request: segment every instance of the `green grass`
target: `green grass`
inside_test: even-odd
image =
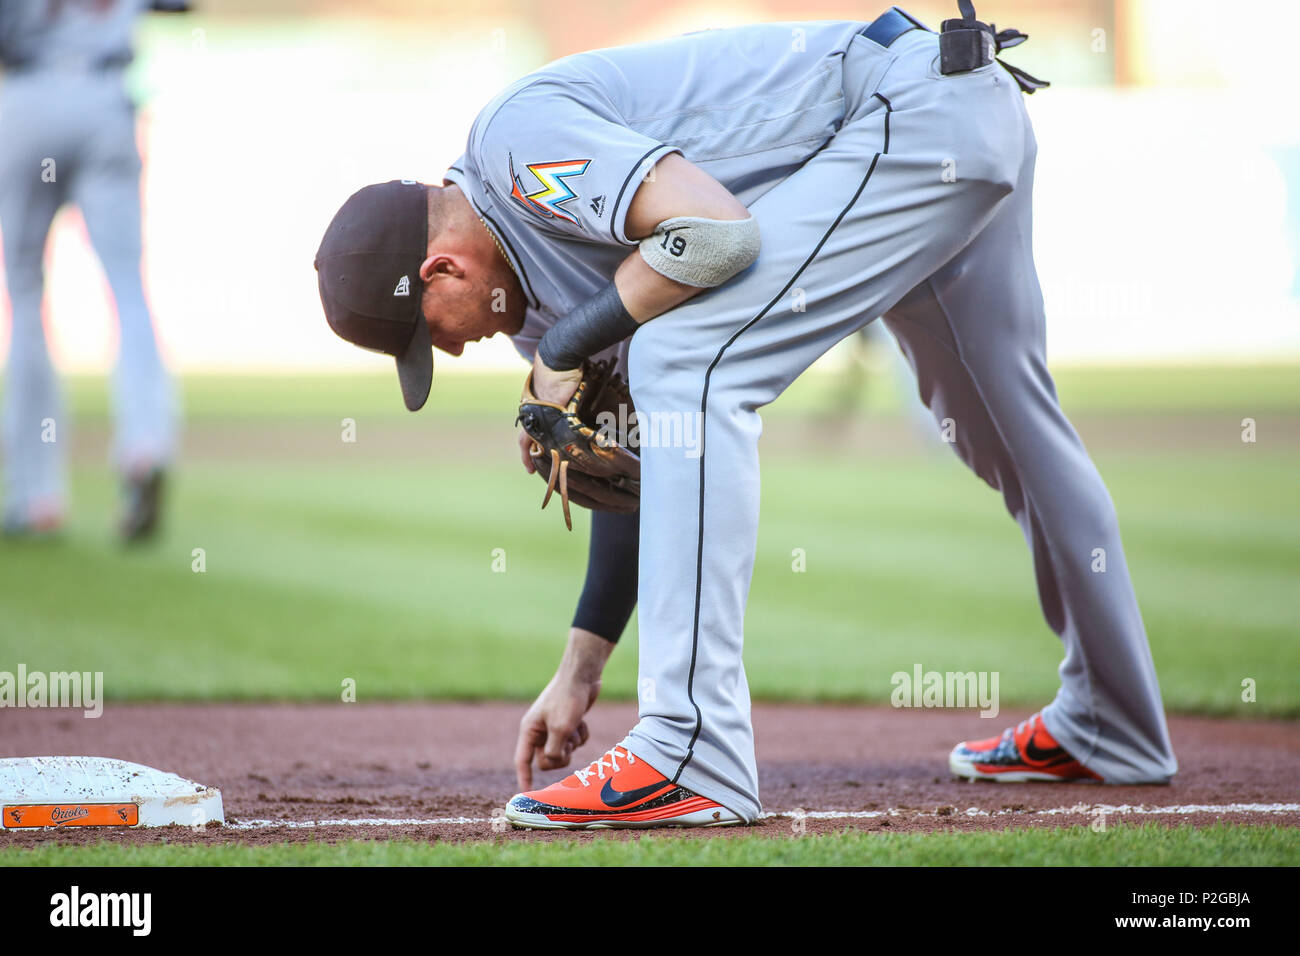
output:
[[[1069,366],[1052,370],[1061,404],[1069,414],[1181,414],[1210,412],[1236,414],[1236,418],[1261,416],[1280,410],[1295,412],[1300,408],[1300,368],[1293,364],[1239,366]],[[804,375],[772,407],[771,414],[796,416],[826,405],[828,396],[841,386],[834,375]],[[867,398],[873,408],[893,409],[899,404],[899,392],[916,393],[909,373],[903,386],[893,388],[890,374],[877,374],[866,384]]]
[[[512,416],[509,410],[518,397],[524,365],[520,373],[436,374],[429,404],[415,417],[401,406],[397,382],[390,372],[348,375],[191,375],[183,382],[186,416],[195,421],[330,420],[346,416],[371,420],[435,422],[457,420],[490,421]],[[1300,411],[1300,365],[1248,366],[1066,367],[1052,371],[1061,401],[1068,413],[1147,413],[1240,412],[1241,418],[1279,410]],[[843,387],[835,375],[803,375],[764,415],[794,418],[825,406],[828,397]],[[80,374],[68,379],[69,409],[81,422],[102,422],[108,416],[104,378]],[[864,386],[871,407],[894,408],[899,391],[889,373],[871,377]],[[900,390],[913,392],[910,382]]]
[[[1086,827],[970,832],[900,833],[845,831],[794,838],[739,835],[710,839],[664,834],[640,836],[626,841],[614,836],[578,836],[564,841],[530,842],[504,836],[490,842],[426,843],[411,841],[308,843],[253,846],[123,845],[107,842],[82,847],[60,846],[0,850],[0,866],[469,866],[593,866],[597,865],[702,866],[1292,866],[1300,852],[1300,830],[1289,827],[1216,824],[1203,828],[1184,826],[1169,828],[1150,823],[1139,826],[1118,824],[1099,834]]]
[[[360,698],[531,698],[551,673],[580,587],[585,558],[587,514],[579,509],[570,535],[554,511],[538,512],[541,483],[521,475],[512,451],[511,407],[517,383],[502,376],[442,378],[428,416],[402,412],[393,381],[365,378],[197,378],[185,382],[191,427],[199,438],[225,429],[227,445],[196,449],[177,474],[165,535],[155,548],[124,554],[109,537],[114,488],[105,466],[85,463],[74,470],[75,518],[64,541],[0,546],[0,670],[103,670],[109,699],[332,699],[350,677]],[[884,701],[897,670],[997,670],[1003,706],[1044,704],[1056,692],[1060,645],[1041,620],[1026,547],[997,496],[946,454],[867,460],[820,451],[799,458],[765,449],[762,526],[747,624],[747,668],[756,698]],[[1245,715],[1300,715],[1300,597],[1300,498],[1295,492],[1300,450],[1279,442],[1245,445],[1233,439],[1223,445],[1098,453],[1116,505],[1169,709]],[[1224,396],[1210,411],[1276,406],[1295,415],[1300,399],[1282,403],[1295,371],[1279,369],[1070,371],[1058,375],[1064,400],[1112,414],[1117,394],[1137,408],[1177,413],[1177,395],[1198,415],[1209,395]],[[455,420],[489,422],[501,450],[449,447],[441,458],[367,448],[376,418],[387,433],[424,450]],[[102,381],[74,379],[70,392],[78,423],[93,433],[104,416]],[[636,660],[634,627],[607,670],[606,696],[632,697]],[[307,453],[241,442],[284,432],[317,436]],[[782,415],[797,417],[828,385],[816,378]],[[359,444],[338,442],[339,419],[358,418]],[[1240,701],[1244,678],[1257,680],[1257,702]],[[791,571],[794,548],[806,553],[806,573]],[[205,573],[191,571],[198,548],[204,549]],[[493,571],[494,555],[504,555],[505,573]]]
[[[348,416],[364,422],[378,420],[416,425],[456,420],[484,421],[512,419],[526,367],[521,364],[521,374],[436,374],[427,406],[416,416],[404,409],[395,376],[387,373],[279,375],[260,373],[236,376],[202,374],[185,377],[182,389],[185,414],[188,421],[238,423],[280,421],[300,423],[306,420],[333,421]],[[80,422],[97,423],[107,420],[110,410],[106,402],[107,384],[101,376],[80,375],[68,378],[67,391],[69,411]]]

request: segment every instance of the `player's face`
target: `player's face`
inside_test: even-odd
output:
[[[503,292],[467,275],[456,279],[431,282],[426,285],[422,302],[422,310],[430,331],[434,347],[453,356],[460,356],[468,343],[490,337],[499,332],[515,334],[522,323],[522,311],[503,308]]]

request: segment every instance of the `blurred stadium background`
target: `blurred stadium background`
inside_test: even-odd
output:
[[[132,81],[142,108],[140,138],[146,161],[147,277],[167,354],[181,371],[374,368],[374,360],[323,333],[311,260],[324,226],[343,199],[362,183],[405,177],[436,181],[460,153],[473,116],[500,87],[551,59],[577,51],[757,20],[871,19],[879,10],[869,2],[568,0],[560,4],[510,0],[473,4],[388,0],[361,5],[307,0],[208,0],[191,17],[145,17]],[[1182,0],[984,0],[980,14],[1029,33],[1033,38],[1007,59],[1053,81],[1051,91],[1028,99],[1040,144],[1036,225],[1038,262],[1052,323],[1051,356],[1061,362],[1235,361],[1300,356],[1300,84],[1290,67],[1282,24],[1294,7],[1283,0],[1234,3],[1234,23],[1260,22],[1262,29],[1231,37],[1220,28],[1222,4]],[[51,245],[50,324],[64,368],[102,371],[113,349],[112,324],[93,258],[70,211]],[[504,339],[470,347],[464,361],[442,363],[445,369],[513,367],[518,361]],[[917,0],[908,10],[932,26],[955,12],[952,0]]]
[[[462,361],[440,360],[429,410],[412,417],[401,408],[389,361],[346,346],[322,322],[311,260],[324,227],[342,200],[361,184],[401,177],[436,181],[458,155],[474,114],[500,86],[568,52],[750,21],[875,17],[884,7],[840,2],[630,0],[371,2],[292,0],[209,0],[191,17],[145,19],[132,72],[145,168],[146,277],[165,354],[183,379],[188,432],[164,536],[155,549],[123,556],[108,533],[114,483],[104,460],[107,420],[103,376],[115,349],[111,304],[75,209],[61,214],[48,249],[48,327],[73,400],[74,522],[62,543],[0,549],[0,662],[105,671],[110,698],[337,698],[341,678],[356,678],[359,696],[532,697],[550,674],[582,579],[585,517],[569,536],[555,513],[537,513],[541,485],[519,473],[512,422],[522,366],[505,340],[471,345]],[[1006,58],[1054,84],[1028,100],[1040,143],[1035,245],[1049,311],[1049,347],[1063,398],[1112,486],[1170,709],[1300,715],[1300,549],[1300,386],[1300,110],[1284,25],[1294,5],[1260,0],[1230,6],[1185,0],[983,0],[980,15],[1032,35]],[[1024,544],[996,498],[919,429],[895,362],[846,343],[766,413],[764,519],[747,631],[751,686],[759,698],[887,699],[895,669],[1001,670],[1003,704],[1042,705],[1055,691],[1059,646],[1040,621]],[[606,690],[631,697],[636,659],[631,646],[613,657]],[[951,0],[918,0],[903,6],[933,26],[956,11]],[[1260,681],[1258,704],[1241,703],[1242,678]],[[1258,442],[1241,441],[1245,417],[1259,421]],[[343,418],[356,420],[357,442],[339,440]],[[807,552],[807,572],[791,573],[795,548]],[[194,548],[205,552],[206,573],[192,571]],[[434,436],[456,457],[433,457]]]

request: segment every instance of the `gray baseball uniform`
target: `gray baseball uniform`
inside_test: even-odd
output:
[[[174,452],[176,408],[172,384],[159,356],[141,277],[140,157],[136,148],[134,110],[123,88],[123,68],[130,62],[132,26],[147,4],[144,0],[6,0],[0,10],[0,56],[7,70],[0,98],[0,226],[3,230],[6,277],[13,315],[3,417],[6,519],[20,523],[33,508],[62,510],[66,487],[64,447],[67,433],[57,381],[50,361],[41,318],[44,247],[54,214],[67,201],[79,206],[112,291],[121,332],[113,389],[116,423],[113,459],[122,470],[167,464]],[[55,422],[54,441],[49,441],[48,421]]]
[[[759,524],[759,408],[771,401],[833,344],[882,314],[917,374],[922,398],[937,418],[955,422],[957,454],[1002,495],[1032,550],[1044,617],[1065,644],[1061,692],[1043,712],[1049,730],[1076,758],[1110,782],[1163,781],[1176,771],[1153,665],[1107,489],[1057,402],[1044,357],[1044,311],[1031,253],[1030,213],[1035,144],[1017,82],[999,63],[954,76],[939,73],[937,35],[913,29],[885,48],[862,35],[863,22],[754,25],[572,56],[504,90],[479,117],[462,158],[449,174],[500,238],[530,299],[527,320],[515,344],[529,357],[544,329],[605,283],[632,247],[623,231],[627,207],[646,169],[672,150],[709,172],[748,206],[762,229],[761,257],[740,276],[643,325],[626,355],[637,413],[699,421],[699,443],[643,443],[639,600],[641,720],[621,744],[670,778],[752,820],[760,810],[741,634]],[[1106,573],[1090,570],[1096,548],[1106,549]]]

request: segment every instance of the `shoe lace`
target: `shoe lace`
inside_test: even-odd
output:
[[[1025,720],[1019,723],[1016,728],[1013,736],[1018,737],[1023,733],[1026,727],[1033,727],[1039,719],[1039,714],[1034,714]]]
[[[623,757],[629,766],[636,762],[636,758],[629,752],[618,747],[613,747],[586,768],[575,771],[575,776],[584,787],[590,786],[587,778],[594,774],[598,780],[604,780],[606,767],[614,774],[619,771],[618,760]]]

